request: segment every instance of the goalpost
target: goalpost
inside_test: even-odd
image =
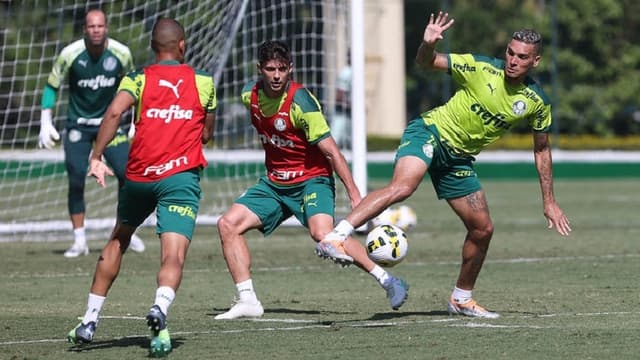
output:
[[[209,163],[201,182],[203,193],[198,224],[214,224],[218,216],[226,210],[237,196],[264,174],[263,151],[249,120],[248,113],[239,100],[240,91],[244,84],[256,77],[256,48],[265,39],[280,39],[290,44],[294,57],[294,78],[309,88],[318,97],[329,122],[334,106],[336,77],[341,67],[346,64],[350,42],[350,12],[362,5],[362,0],[203,0],[178,1],[154,0],[98,1],[66,0],[0,1],[1,32],[2,38],[0,96],[0,191],[3,205],[0,209],[0,241],[41,240],[68,236],[71,228],[67,210],[67,177],[64,169],[62,148],[60,143],[52,150],[36,149],[42,92],[55,58],[63,47],[82,36],[82,27],[86,10],[96,7],[104,9],[108,16],[109,36],[127,44],[132,51],[136,68],[154,62],[149,45],[151,28],[158,16],[174,17],[186,27],[188,49],[186,57],[189,64],[208,71],[214,76],[218,93],[217,121],[213,143],[208,145],[205,150]],[[89,238],[104,237],[104,230],[114,224],[116,198],[116,178],[109,178],[107,190],[101,188],[88,177],[85,192],[87,225]],[[366,192],[366,161],[361,143],[357,142],[359,151],[357,157],[345,148],[345,154],[355,169],[365,169],[355,174],[357,184]],[[54,124],[61,132],[65,122],[67,85],[60,89],[54,115]],[[350,206],[342,185],[337,181],[337,216],[345,214]],[[364,130],[364,114],[359,118],[363,123],[353,126],[360,131]],[[364,131],[359,134],[361,142],[365,138]],[[155,223],[152,215],[147,224]]]

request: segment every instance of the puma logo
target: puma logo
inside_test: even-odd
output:
[[[183,79],[180,79],[175,85],[168,81],[163,79],[160,79],[158,85],[159,86],[163,87],[167,87],[171,89],[178,100],[180,97],[178,91],[179,84],[180,85],[183,81]]]

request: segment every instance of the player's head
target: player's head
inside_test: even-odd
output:
[[[85,22],[83,31],[85,35],[85,40],[88,45],[96,47],[104,46],[107,38],[107,34],[108,30],[106,14],[100,9],[92,9],[87,12],[85,16]]]
[[[292,56],[289,48],[284,42],[278,41],[273,41],[269,40],[261,44],[258,49],[258,62],[257,67],[259,72],[262,77],[264,85],[264,89],[268,96],[276,97],[282,94],[286,89],[293,67]]]
[[[151,47],[156,54],[168,55],[178,61],[184,62],[184,55],[186,51],[185,37],[185,33],[184,29],[180,23],[173,19],[167,18],[160,18],[154,25],[152,31]]]
[[[536,67],[540,60],[540,55],[542,46],[541,35],[533,29],[522,29],[514,33],[511,40],[507,46],[505,60],[505,74],[507,79],[515,82],[522,81],[530,69]]]

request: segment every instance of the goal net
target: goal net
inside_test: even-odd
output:
[[[188,1],[155,0],[90,1],[72,0],[0,1],[0,33],[2,37],[0,96],[0,193],[3,205],[0,209],[0,241],[48,239],[63,236],[68,238],[71,227],[67,209],[67,180],[61,143],[51,150],[37,150],[42,92],[56,57],[64,46],[81,37],[85,11],[100,6],[108,15],[109,36],[129,45],[137,68],[153,62],[149,34],[157,17],[174,17],[184,25],[187,35],[187,63],[208,71],[214,76],[218,93],[218,108],[214,142],[206,147],[206,153],[209,163],[201,182],[203,193],[198,223],[212,225],[242,192],[264,174],[263,152],[246,110],[239,100],[241,88],[249,81],[256,78],[256,48],[266,39],[282,39],[290,45],[294,56],[294,78],[308,87],[318,97],[329,121],[335,104],[336,78],[341,66],[346,64],[349,44],[348,27],[348,0],[195,0]],[[116,208],[116,178],[109,178],[107,190],[101,188],[88,177],[85,190],[87,228],[102,230],[87,232],[90,238],[104,237],[104,229],[113,226]],[[54,113],[54,124],[60,132],[64,127],[67,103],[66,88],[65,84],[58,92],[58,99]],[[337,180],[337,215],[344,214],[349,206],[342,184]],[[154,224],[153,215],[146,224]]]

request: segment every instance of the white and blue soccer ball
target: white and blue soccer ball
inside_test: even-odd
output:
[[[402,261],[406,257],[408,249],[408,240],[405,231],[397,226],[390,224],[385,224],[374,227],[368,234],[365,245],[369,258],[377,264],[384,267],[391,267],[396,265]]]

